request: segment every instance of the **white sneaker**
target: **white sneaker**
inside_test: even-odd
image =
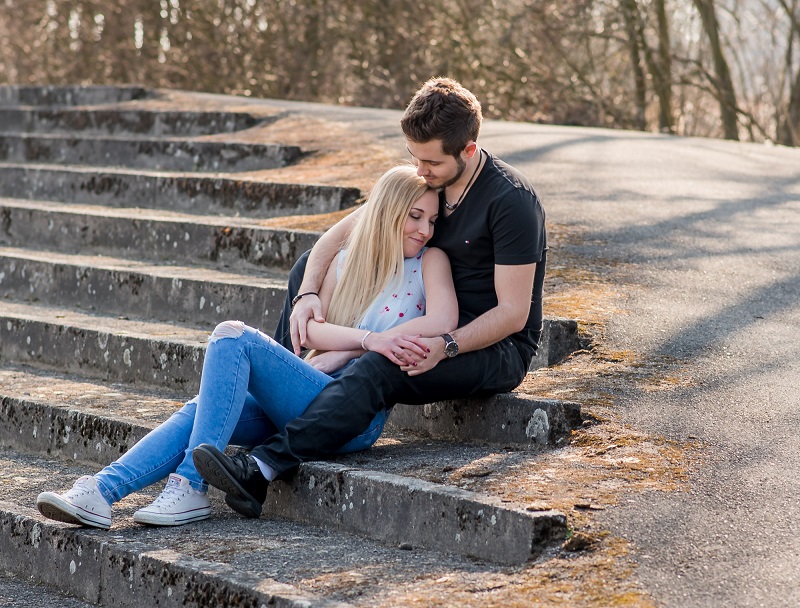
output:
[[[70,490],[63,494],[51,492],[40,493],[36,501],[37,508],[44,517],[62,522],[79,524],[108,530],[111,525],[111,507],[98,490],[95,478],[87,475],[78,479]]]
[[[211,514],[210,502],[206,493],[200,492],[191,487],[189,480],[182,476],[173,473],[169,478],[165,488],[159,496],[148,506],[135,512],[133,518],[136,523],[160,526],[176,526],[203,520],[209,518]]]

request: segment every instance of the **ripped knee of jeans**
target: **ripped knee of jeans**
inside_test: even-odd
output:
[[[217,325],[209,337],[209,343],[213,343],[220,339],[227,338],[239,338],[244,332],[245,324],[240,321],[236,321],[228,320]]]

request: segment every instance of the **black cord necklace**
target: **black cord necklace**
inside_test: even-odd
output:
[[[453,204],[448,203],[445,194],[445,198],[444,205],[448,211],[453,211],[461,204],[474,181],[481,166],[483,158],[483,149],[481,148],[479,152],[479,161],[468,183],[462,192],[457,201]]]

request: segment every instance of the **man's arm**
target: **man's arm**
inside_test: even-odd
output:
[[[494,281],[498,304],[466,325],[449,333],[459,345],[459,354],[481,349],[491,345],[523,329],[527,321],[530,310],[536,263],[523,265],[496,265]],[[440,337],[428,339],[421,339],[431,351],[426,360],[416,362],[417,366],[403,366],[402,369],[412,375],[418,375],[433,368],[446,357],[444,353],[444,339]]]
[[[361,212],[360,208],[341,220],[322,235],[312,249],[307,262],[302,282],[297,294],[319,293],[326,274],[335,255],[342,247],[357,219]],[[306,342],[307,334],[306,326],[309,320],[313,319],[320,323],[325,321],[319,297],[312,295],[307,295],[298,300],[292,311],[290,318],[291,341],[295,354],[299,355],[301,351],[301,345]]]

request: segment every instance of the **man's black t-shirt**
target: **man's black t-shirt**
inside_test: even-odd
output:
[[[463,326],[497,305],[494,278],[494,265],[508,265],[537,264],[532,295],[531,306],[525,329],[509,337],[535,347],[541,335],[542,323],[542,288],[544,280],[547,250],[544,209],[529,180],[512,167],[488,153],[487,161],[462,203],[446,218],[443,205],[444,195],[440,193],[440,213],[430,245],[440,248],[449,255],[460,313],[459,326]]]

